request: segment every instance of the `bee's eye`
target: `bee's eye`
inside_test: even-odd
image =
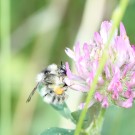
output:
[[[68,86],[65,82],[63,86],[64,87]]]
[[[60,73],[66,75],[66,70],[62,68],[60,69]]]
[[[66,75],[66,66],[64,64],[63,65],[61,61],[61,66],[59,68],[59,73],[63,75]]]
[[[45,74],[49,74],[51,72],[49,70],[45,70],[44,73]]]
[[[51,93],[53,93],[52,89],[50,92]]]

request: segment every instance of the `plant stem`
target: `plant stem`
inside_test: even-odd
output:
[[[97,118],[93,121],[91,125],[92,125],[89,130],[89,135],[100,135],[101,133],[102,128],[104,120],[104,117],[106,109],[102,108]]]
[[[88,106],[93,96],[96,86],[97,82],[98,82],[98,78],[102,71],[104,67],[105,63],[107,59],[107,54],[106,52],[112,39],[116,29],[118,26],[123,16],[129,1],[130,0],[121,0],[120,3],[120,4],[116,10],[114,12],[112,16],[112,23],[113,21],[112,29],[111,29],[109,37],[104,49],[102,57],[100,62],[99,63],[99,68],[98,66],[97,72],[95,76],[92,85],[91,83],[91,87],[88,93],[88,95],[86,99],[86,103],[83,110],[81,114],[76,128],[75,133],[74,135],[79,135],[81,131],[83,122],[86,114],[87,112]]]
[[[11,133],[11,99],[11,90],[10,73],[10,55],[11,57],[10,48],[10,0],[1,0],[0,4],[1,6],[1,20],[0,18],[1,22],[0,28],[1,30],[1,55],[0,59],[1,63],[0,62],[1,68],[0,82],[1,84],[1,95],[0,93],[1,99],[1,125],[0,132],[1,130],[1,135],[10,135]]]

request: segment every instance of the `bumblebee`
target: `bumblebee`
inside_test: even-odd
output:
[[[67,98],[67,93],[66,95],[67,87],[68,89],[66,82],[65,84],[64,80],[66,77],[66,69],[65,65],[61,63],[61,65],[59,66],[55,65],[57,64],[52,64],[50,65],[38,74],[37,77],[36,82],[37,80],[37,84],[32,91],[29,96],[26,102],[28,102],[32,99],[31,98],[34,94],[36,90],[38,91],[40,95],[43,99],[46,102],[52,104],[62,104]]]

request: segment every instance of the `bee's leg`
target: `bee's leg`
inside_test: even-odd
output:
[[[47,93],[42,97],[46,97],[49,93]]]
[[[27,100],[25,101],[28,102],[32,99],[31,98],[35,92],[39,83],[38,83],[31,92]]]
[[[53,104],[54,102],[56,98],[57,97],[53,96],[52,101]]]
[[[54,92],[51,90],[49,91],[45,94],[42,96],[45,97],[48,95],[52,94]]]
[[[62,98],[63,102],[65,99],[64,95]]]
[[[60,102],[60,97],[57,98],[58,102]]]

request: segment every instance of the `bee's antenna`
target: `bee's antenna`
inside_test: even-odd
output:
[[[38,83],[31,92],[27,100],[26,101],[27,104],[31,99],[31,98],[35,92],[39,83]]]
[[[61,65],[62,67],[63,63],[61,60]]]

